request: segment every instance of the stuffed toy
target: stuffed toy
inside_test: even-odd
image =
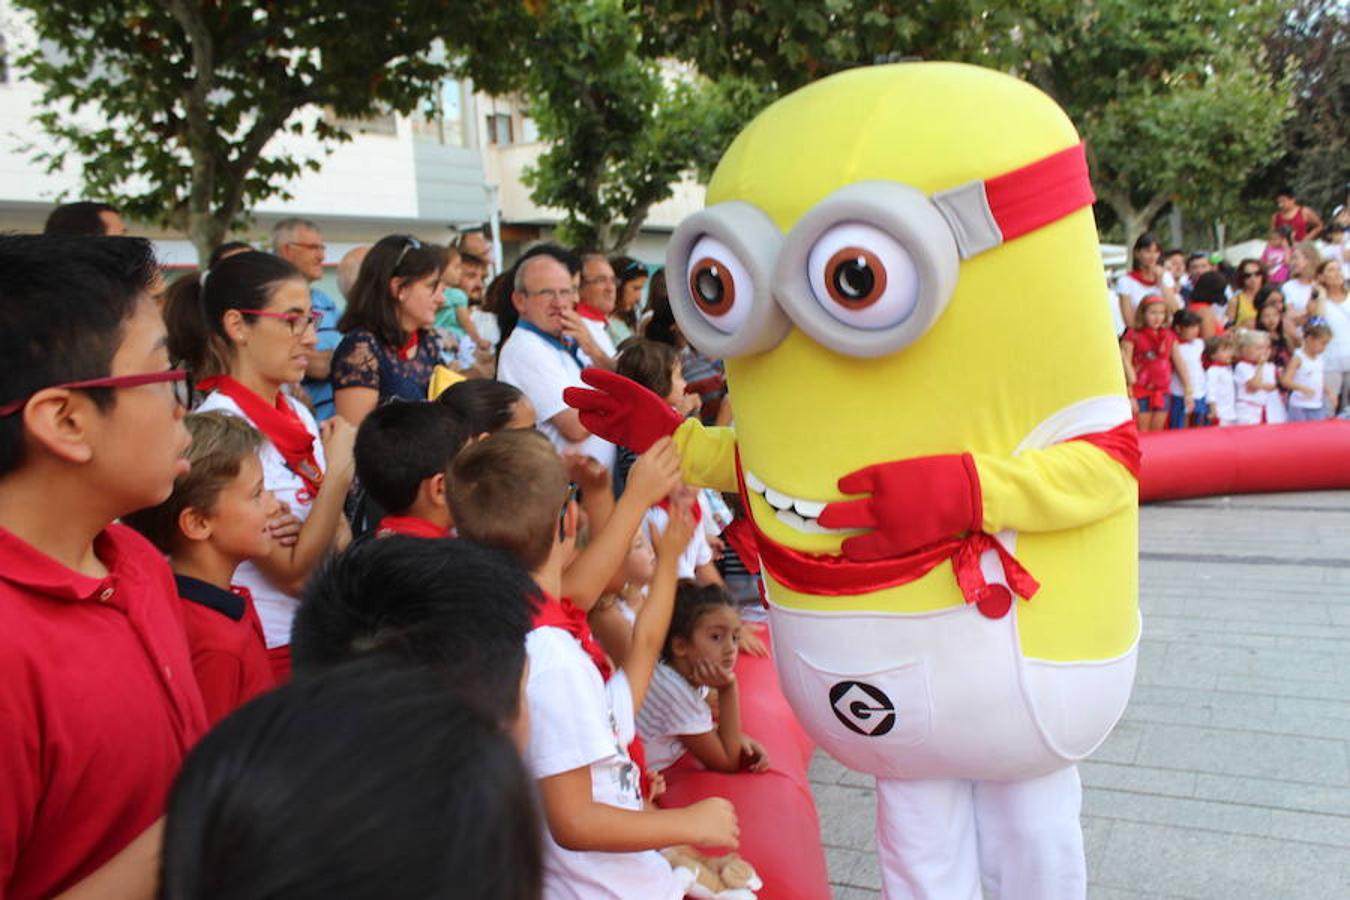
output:
[[[802,725],[821,747],[847,766],[877,777],[877,840],[886,897],[979,898],[982,882],[999,897],[1057,900],[1086,893],[1076,763],[1100,745],[1123,712],[1133,683],[1140,624],[1137,600],[1137,441],[1103,284],[1085,146],[1054,101],[1024,82],[990,70],[949,63],[903,63],[853,70],[821,80],[776,102],[748,124],[723,157],[708,190],[708,207],[683,221],[669,242],[667,277],[672,309],[683,337],[707,356],[724,357],[735,428],[718,429],[679,419],[653,394],[612,374],[589,370],[567,397],[591,431],[639,452],[666,434],[680,445],[687,481],[742,495],[760,562],[780,683]]]
[[[694,874],[693,882],[687,889],[686,896],[704,900],[755,900],[757,891],[763,884],[752,866],[746,861],[734,853],[718,856],[703,855],[690,846],[679,846],[662,851],[663,856],[675,870],[684,869]]]

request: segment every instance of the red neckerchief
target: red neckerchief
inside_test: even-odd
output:
[[[218,391],[233,400],[256,428],[263,433],[281,454],[288,468],[301,478],[310,494],[316,496],[324,476],[314,453],[314,438],[282,392],[278,391],[274,404],[268,404],[263,398],[230,376],[224,375],[211,377],[196,383],[201,390]]]
[[[1147,278],[1140,272],[1132,270],[1127,273],[1129,277],[1138,283],[1145,286],[1154,286],[1158,283],[1156,279]]]
[[[702,508],[696,497],[691,506],[691,510],[695,524],[700,523],[702,518]],[[669,520],[671,508],[671,503],[668,496],[659,502],[657,506],[665,511]]]
[[[402,516],[388,515],[381,519],[378,527],[377,536],[381,537],[396,534],[420,538],[444,538],[452,536],[450,529],[444,528],[421,517],[409,515]]]
[[[913,582],[950,559],[958,585],[967,603],[974,603],[988,618],[1001,618],[1010,609],[1013,593],[1028,600],[1039,590],[1039,583],[995,537],[982,531],[945,539],[898,557],[872,561],[852,561],[839,554],[817,554],[792,549],[764,535],[748,514],[749,529],[736,537],[752,536],[761,567],[779,583],[792,590],[810,595],[837,597],[873,592]],[[1138,477],[1140,455],[1135,423],[1130,420],[1110,430],[1071,438],[1092,443]],[[988,584],[980,567],[980,556],[989,549],[997,552],[1009,585]],[[738,453],[736,462],[738,485],[744,509],[751,510]]]
[[[414,329],[405,342],[398,350],[399,358],[406,360],[412,359],[415,354],[419,344],[420,338],[420,330]]]
[[[572,635],[595,664],[603,679],[607,681],[613,673],[612,667],[603,651],[595,641],[588,622],[586,613],[577,607],[567,598],[558,599],[541,590],[542,601],[532,620],[532,628],[549,627],[559,628]]]
[[[606,323],[607,319],[605,314],[581,301],[575,308],[577,314],[583,318],[588,320],[602,323]]]

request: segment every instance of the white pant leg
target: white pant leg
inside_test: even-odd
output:
[[[1076,766],[1070,766],[1039,778],[1014,782],[976,782],[974,789],[974,805],[978,834],[979,861],[984,888],[990,900],[1082,900],[1086,894],[1086,867],[1080,818],[1082,791]]]
[[[886,900],[980,900],[979,872],[973,799],[973,783],[967,780],[907,780],[879,778],[877,782],[877,843],[882,872],[883,896]]]

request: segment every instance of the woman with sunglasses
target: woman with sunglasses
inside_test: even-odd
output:
[[[1258,260],[1251,258],[1244,258],[1237,268],[1235,292],[1229,301],[1227,314],[1230,327],[1251,328],[1255,324],[1257,313],[1255,298],[1265,284],[1266,278],[1265,272]]]
[[[207,395],[198,410],[217,410],[246,418],[266,439],[261,452],[265,486],[304,524],[291,547],[274,540],[269,556],[239,566],[234,580],[249,589],[263,625],[265,639],[279,683],[290,675],[289,635],[304,581],[322,558],[350,538],[341,510],[353,477],[354,426],[337,416],[320,429],[308,409],[284,389],[301,381],[317,339],[307,280],[292,265],[268,253],[248,252],[226,258],[200,276],[175,288],[173,300],[166,312],[171,354],[185,362]]]
[[[332,376],[337,414],[358,426],[368,413],[388,399],[425,400],[434,368],[442,361],[444,349],[434,327],[437,313],[444,301],[439,286],[446,258],[444,249],[405,235],[392,235],[379,240],[365,256],[338,329],[345,334],[333,357]]]

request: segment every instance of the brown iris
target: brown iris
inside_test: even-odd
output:
[[[713,257],[705,257],[700,259],[690,268],[689,285],[690,294],[696,304],[704,314],[715,317],[722,316],[733,307],[736,297],[735,281],[728,268]]]
[[[824,274],[825,285],[831,299],[848,309],[861,310],[873,305],[884,295],[887,284],[886,269],[876,254],[863,248],[853,246],[843,248],[832,255],[826,264]]]

